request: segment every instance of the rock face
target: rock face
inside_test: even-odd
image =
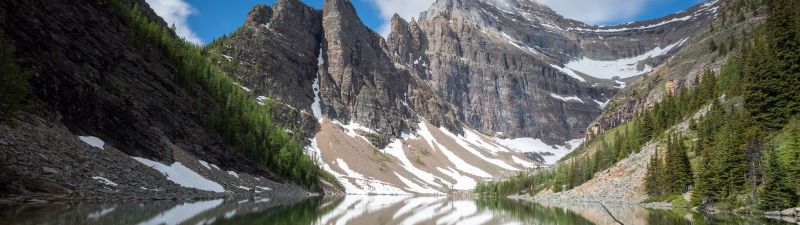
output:
[[[404,65],[388,54],[386,42],[382,37],[362,24],[349,1],[326,1],[323,11],[315,10],[295,0],[282,0],[271,7],[258,5],[252,9],[243,27],[229,37],[224,37],[210,45],[207,49],[216,54],[211,58],[243,86],[252,91],[255,97],[273,99],[285,105],[281,111],[291,114],[285,118],[296,122],[308,130],[304,137],[312,137],[318,120],[323,116],[344,124],[359,124],[376,130],[369,138],[377,146],[385,146],[389,140],[410,132],[417,123],[420,115],[435,126],[445,126],[460,133],[461,126],[452,110],[432,92],[431,88],[420,76],[421,72]],[[403,42],[421,49],[419,27],[413,25],[416,41]],[[408,32],[412,32],[404,20],[396,20],[397,24],[405,24],[404,29]]]
[[[331,0],[325,2],[322,20],[325,38],[323,56],[325,60],[320,76],[320,95],[322,99],[322,114],[345,123],[357,123],[371,128],[383,134],[398,136],[403,132],[409,130],[408,118],[412,118],[411,110],[407,107],[403,107],[409,88],[409,74],[394,67],[386,53],[382,49],[383,40],[380,36],[363,25],[357,16],[351,3],[345,0]]]
[[[751,15],[742,15],[743,20],[739,20],[739,15],[733,12],[731,1],[718,0],[705,3],[697,6],[678,15],[694,15],[700,12],[717,12],[718,16],[699,27],[694,31],[695,35],[687,36],[685,47],[673,55],[662,64],[640,79],[632,82],[609,101],[608,106],[591,124],[587,129],[587,136],[590,137],[625,123],[635,118],[637,114],[652,107],[661,101],[667,93],[676,93],[682,89],[695,87],[706,69],[718,71],[726,60],[728,55],[721,55],[710,51],[707,44],[712,40],[723,43],[729,43],[731,38],[740,38],[742,34],[750,31],[763,22],[764,18]]]
[[[610,27],[597,27],[566,19],[544,6],[534,2],[522,0],[505,2],[474,0],[440,0],[420,16],[420,27],[426,35],[427,50],[422,60],[428,63],[430,71],[429,81],[438,95],[455,107],[460,121],[472,128],[488,134],[500,132],[511,137],[533,137],[552,144],[583,137],[585,128],[602,111],[605,104],[616,92],[615,83],[629,81],[659,65],[679,49],[685,38],[693,36],[698,27],[704,27],[715,13],[711,5],[703,5],[661,19]],[[598,64],[625,69],[625,71],[604,71]]]
[[[318,54],[322,37],[321,20],[321,12],[303,4],[296,0],[280,0],[272,7],[261,5],[255,6],[250,12],[244,25],[229,37],[224,37],[210,44],[208,48],[213,52],[212,57],[228,74],[238,80],[241,85],[251,90],[255,96],[264,96],[278,101],[294,108],[303,109],[311,105],[314,99],[314,94],[311,89],[312,83],[316,76]]]
[[[231,35],[220,38],[207,46],[211,60],[261,102],[265,104],[272,103],[278,113],[272,115],[275,121],[283,122],[287,127],[297,127],[293,131],[299,138],[311,136],[318,128],[318,124],[309,107],[314,102],[315,94],[311,87],[317,76],[318,58],[322,38],[321,11],[312,8],[296,0],[280,0],[272,6],[258,5],[251,9],[243,26]]]
[[[293,0],[282,0],[271,7],[258,6],[253,9],[243,27],[229,37],[225,37],[209,46],[217,63],[244,86],[252,90],[255,97],[265,96],[286,105],[288,120],[299,121],[301,127],[319,127],[319,121],[326,125],[324,131],[303,134],[319,152],[322,164],[342,176],[340,180],[358,186],[362,179],[384,182],[403,189],[404,184],[387,171],[404,171],[400,159],[360,156],[359,160],[344,156],[371,153],[370,148],[386,149],[399,140],[406,141],[421,131],[420,123],[441,127],[457,135],[469,136],[468,131],[476,131],[493,144],[458,147],[456,152],[476,149],[480,152],[495,146],[526,152],[526,158],[540,162],[564,155],[555,148],[568,151],[586,135],[585,131],[621,88],[664,64],[716,16],[719,2],[706,3],[660,19],[606,27],[593,26],[564,18],[545,6],[529,0],[496,1],[490,0],[438,0],[416,20],[407,20],[395,15],[391,20],[391,31],[385,39],[362,24],[349,0],[326,0],[321,13]],[[319,139],[337,131],[337,125],[347,134],[339,137],[353,140],[336,142],[344,146],[329,146],[333,141]],[[423,187],[440,188],[447,183],[415,183]],[[431,142],[423,148],[434,153],[442,149]],[[447,180],[447,175],[430,167],[435,175]],[[355,145],[363,139],[368,139],[370,146]],[[431,156],[409,152],[406,157]],[[523,139],[525,146],[511,146]],[[348,174],[350,169],[366,178]],[[370,160],[376,166],[354,166],[369,164]],[[351,167],[340,165],[340,159]]]
[[[701,28],[705,27],[717,12],[718,2],[710,2],[660,19],[606,27],[593,26],[564,18],[545,6],[529,0],[508,1],[504,4],[488,0],[439,0],[417,20],[406,21],[398,16],[392,18],[392,31],[385,39],[362,24],[350,2],[346,0],[326,1],[321,13],[295,0],[281,0],[272,7],[258,6],[252,10],[245,25],[231,36],[211,44],[209,49],[220,54],[214,59],[244,86],[253,90],[255,96],[266,96],[291,107],[285,110],[294,112],[286,118],[301,123],[300,127],[315,128],[316,121],[309,116],[317,110],[316,120],[324,116],[344,124],[358,124],[377,131],[370,138],[377,147],[383,147],[392,139],[413,131],[420,117],[437,126],[444,126],[459,134],[464,125],[485,134],[506,138],[534,138],[551,145],[562,145],[568,141],[584,137],[586,129],[601,112],[615,93],[626,84],[653,70],[676,52]],[[309,138],[313,131],[302,135]]]
[[[563,18],[547,7],[533,1],[519,0],[503,4],[487,0],[439,0],[416,21],[407,22],[398,16],[392,17],[392,32],[384,39],[362,24],[348,0],[326,1],[321,13],[293,0],[283,0],[272,7],[258,6],[252,10],[244,27],[231,36],[211,45],[211,49],[220,51],[219,64],[236,64],[228,72],[256,95],[270,97],[301,111],[313,112],[315,102],[321,115],[346,124],[355,123],[377,130],[376,143],[380,148],[391,139],[413,130],[419,116],[438,126],[445,126],[459,134],[463,124],[482,133],[507,138],[525,137],[539,139],[548,144],[560,144],[586,136],[585,131],[621,86],[652,70],[674,54],[700,28],[704,27],[716,13],[717,2],[708,3],[660,19],[607,27],[598,27]],[[319,94],[312,87],[318,76]]]
[[[213,103],[208,95],[198,88],[179,84],[175,65],[157,48],[133,46],[124,12],[108,1],[29,0],[21,1],[0,1],[0,30],[16,48],[16,53],[23,67],[35,69],[35,75],[29,79],[29,102],[36,105],[14,120],[15,125],[0,124],[0,143],[0,166],[4,172],[0,176],[0,195],[37,193],[64,194],[71,198],[94,198],[108,196],[131,198],[191,198],[221,196],[183,188],[169,181],[160,173],[133,160],[130,156],[141,157],[168,165],[178,163],[199,172],[205,177],[219,176],[229,170],[265,178],[260,185],[277,188],[270,173],[260,169],[223,142],[219,135],[203,126]],[[238,185],[253,185],[226,176],[215,180],[230,191],[227,195],[239,193]],[[144,1],[130,0],[121,4],[134,4],[153,20],[166,24],[152,12]],[[93,148],[78,140],[78,136],[93,136],[105,142],[105,149]],[[106,189],[92,176],[98,176],[117,181],[118,185]],[[218,165],[218,172],[204,171],[198,160]],[[292,184],[280,189],[290,193],[306,192]],[[168,190],[172,192],[152,193],[155,189]]]

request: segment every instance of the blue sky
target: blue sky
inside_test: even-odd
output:
[[[206,0],[146,0],[157,13],[170,23],[174,23],[178,29],[177,33],[190,41],[198,43],[207,43],[220,36],[231,32],[242,25],[250,8],[257,4],[272,4],[277,0],[230,0],[226,1]],[[537,0],[552,8],[564,16],[591,24],[608,25],[656,18],[686,9],[705,0]],[[364,23],[372,29],[382,33],[386,33],[388,20],[395,11],[405,18],[415,17],[421,11],[427,8],[434,0],[351,0],[355,6],[357,12]],[[323,0],[301,0],[312,7],[321,8]],[[497,1],[509,1],[507,0],[493,0]]]

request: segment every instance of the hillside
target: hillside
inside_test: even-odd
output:
[[[742,212],[759,212],[784,209],[797,206],[797,145],[797,92],[795,88],[798,72],[794,66],[797,59],[798,4],[792,1],[728,1],[723,4],[720,15],[698,40],[690,41],[698,47],[685,48],[664,65],[628,87],[616,96],[609,107],[590,129],[590,140],[553,170],[502,182],[486,184],[485,193],[508,194],[527,189],[536,199],[580,199],[590,201],[656,202],[665,201],[676,207],[698,206],[702,209]],[[505,188],[499,193],[490,189],[497,186]]]
[[[177,38],[161,19],[154,14],[144,1],[96,1],[3,1],[0,5],[0,49],[2,53],[2,119],[0,141],[0,196],[11,201],[35,201],[89,199],[183,199],[214,198],[256,194],[267,196],[304,196],[320,190],[316,177],[319,171],[285,133],[270,121],[256,118],[253,114],[267,114],[269,109],[256,107],[228,78],[215,71],[200,54],[200,48]],[[281,148],[289,158],[278,160],[294,166],[294,174],[264,161],[278,154]],[[266,146],[247,146],[230,135],[245,136]],[[227,128],[213,122],[221,116],[239,121],[226,123]]]

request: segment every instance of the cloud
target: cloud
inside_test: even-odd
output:
[[[410,20],[412,17],[415,18],[419,16],[420,12],[427,10],[433,4],[434,0],[368,0],[377,7],[384,22],[378,29],[378,32],[384,36],[388,36],[391,30],[391,17],[396,13],[406,20]]]
[[[641,14],[645,10],[648,5],[653,3],[653,0],[535,0],[548,6],[565,17],[581,21],[590,24],[601,24],[615,21],[626,20]]]
[[[197,44],[203,44],[203,42],[199,36],[192,31],[188,23],[188,17],[197,13],[196,9],[183,0],[146,0],[150,7],[171,26],[174,25],[176,29],[176,34],[190,42]]]

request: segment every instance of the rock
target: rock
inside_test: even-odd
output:
[[[46,174],[47,175],[51,175],[58,174],[59,172],[59,171],[53,168],[49,167],[42,167],[42,172]]]
[[[40,199],[32,198],[33,199],[28,199],[27,202],[39,204],[44,204],[49,202],[50,201]]]
[[[9,144],[5,141],[1,140],[0,141],[0,145],[1,145],[5,146]]]
[[[797,213],[796,208],[791,208],[783,210],[780,212],[781,216],[789,216],[794,217],[796,214]]]
[[[252,8],[243,26],[233,35],[218,39],[219,44],[207,47],[211,54],[212,62],[216,63],[240,85],[247,88],[254,97],[274,100],[280,103],[276,106],[273,121],[282,121],[286,127],[299,127],[297,138],[304,140],[313,135],[318,128],[317,119],[313,117],[311,106],[315,99],[315,93],[312,86],[317,76],[322,38],[322,12],[303,4],[297,0],[281,0],[271,6],[259,5]],[[239,66],[228,66],[235,63]]]
[[[782,215],[782,212],[780,211],[767,211],[769,212],[764,212],[764,215],[771,216],[778,216],[778,217]]]
[[[781,217],[781,221],[782,220],[789,223],[798,223],[798,218],[792,217]]]

